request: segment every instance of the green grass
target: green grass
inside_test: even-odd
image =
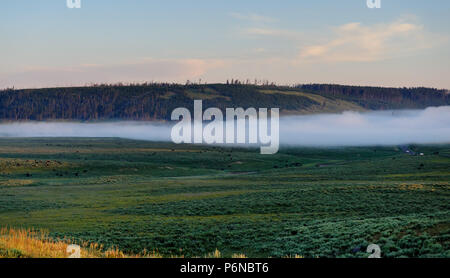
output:
[[[258,149],[225,148],[206,146],[178,145],[118,139],[0,139],[0,226],[46,229],[55,237],[66,237],[118,247],[124,252],[137,253],[145,249],[157,251],[164,255],[202,256],[217,249],[225,256],[241,252],[251,257],[283,257],[297,254],[309,257],[368,257],[364,250],[370,242],[380,245],[383,257],[450,257],[449,239],[450,235],[450,145],[412,146],[426,156],[410,156],[393,147],[326,148],[282,148],[278,154],[271,156],[261,156]]]

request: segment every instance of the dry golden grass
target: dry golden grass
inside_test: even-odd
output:
[[[75,164],[64,162],[52,160],[34,160],[2,158],[0,160],[0,172],[3,174],[8,174],[18,172],[29,171],[41,169],[51,170],[54,169],[63,169],[75,166]]]
[[[61,239],[54,239],[49,237],[47,232],[28,229],[0,228],[0,258],[68,258],[71,254],[67,253],[67,249],[73,242],[67,238]],[[150,252],[145,249],[140,255],[135,255],[125,254],[117,248],[112,248],[105,250],[101,244],[85,242],[81,243],[80,258],[164,258],[159,253],[154,251]],[[220,251],[216,249],[215,251],[204,256],[206,258],[221,258],[223,257]],[[233,254],[231,258],[247,258],[245,254]],[[300,255],[296,255],[288,258],[302,258]],[[183,256],[178,256],[178,258],[183,258]]]
[[[12,179],[8,180],[0,181],[0,186],[23,186],[33,184],[33,181],[31,180],[27,180],[17,179],[13,180]]]
[[[0,228],[0,257],[38,258],[63,258],[67,257],[66,251],[68,246],[68,242],[59,241],[55,241],[49,238],[45,232],[40,232],[32,230],[19,229],[19,230],[8,228]]]
[[[248,257],[244,254],[234,254],[233,253],[232,258],[246,258]]]
[[[298,259],[305,258],[303,256],[296,254],[294,255],[293,255],[285,257],[283,258],[294,259]]]
[[[215,251],[206,255],[206,258],[221,258],[222,256],[221,252],[220,251],[216,249]]]
[[[68,239],[57,239],[57,240],[50,238],[46,232],[26,229],[0,228],[0,258],[66,258],[72,254],[66,252],[68,247],[72,242]],[[155,252],[150,252],[144,251],[142,255],[127,255],[116,248],[109,249],[105,251],[103,250],[103,246],[95,243],[82,242],[80,252],[81,258],[139,258],[143,257],[148,258],[159,258],[161,256]]]
[[[67,253],[67,249],[73,242],[67,238],[61,239],[54,239],[49,237],[47,232],[29,229],[0,228],[0,258],[68,258],[71,254]],[[116,248],[105,250],[102,245],[95,243],[81,242],[80,258],[163,258],[163,256],[154,251],[150,252],[145,249],[140,255],[134,255],[126,254]],[[205,258],[221,258],[221,254],[217,249],[215,252],[206,255]],[[232,258],[245,258],[244,254],[234,254]]]

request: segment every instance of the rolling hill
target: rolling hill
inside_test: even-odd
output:
[[[357,111],[399,109],[417,109],[433,106],[450,105],[450,95],[448,91],[429,88],[396,88],[366,87],[318,84],[302,85],[292,87],[269,85],[262,86],[238,84],[190,84],[186,85],[157,83],[133,85],[98,85],[87,87],[48,88],[40,89],[8,89],[0,91],[0,121],[11,121],[73,120],[82,121],[113,120],[168,120],[173,109],[180,107],[185,107],[193,110],[193,99],[202,99],[204,107],[217,107],[223,110],[228,107],[281,108],[281,115],[323,113],[334,113],[349,110]]]

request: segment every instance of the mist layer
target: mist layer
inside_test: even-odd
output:
[[[450,105],[440,107],[432,107],[422,110],[400,110],[369,112],[346,112],[339,114],[324,114],[284,117],[280,118],[280,144],[285,145],[310,146],[352,146],[416,144],[450,143]],[[0,124],[0,137],[111,137],[156,141],[170,141],[171,128],[176,122],[164,123],[120,121],[116,122],[89,123],[61,122],[16,122]]]

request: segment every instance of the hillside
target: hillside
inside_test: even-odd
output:
[[[430,106],[450,105],[450,96],[447,91],[428,88],[394,88],[364,87],[333,85],[302,85],[294,87],[285,87],[270,85],[261,86],[237,84],[213,84],[197,85],[159,84],[153,83],[136,85],[99,85],[88,87],[53,88],[16,90],[10,89],[0,91],[0,120],[79,120],[83,121],[120,119],[127,120],[168,120],[173,109],[180,107],[192,108],[194,99],[204,99],[204,108],[211,107],[217,107],[223,109],[227,107],[264,107],[269,108],[278,107],[284,115],[293,114],[330,113],[348,110],[362,111],[368,110],[405,109],[424,108]]]

